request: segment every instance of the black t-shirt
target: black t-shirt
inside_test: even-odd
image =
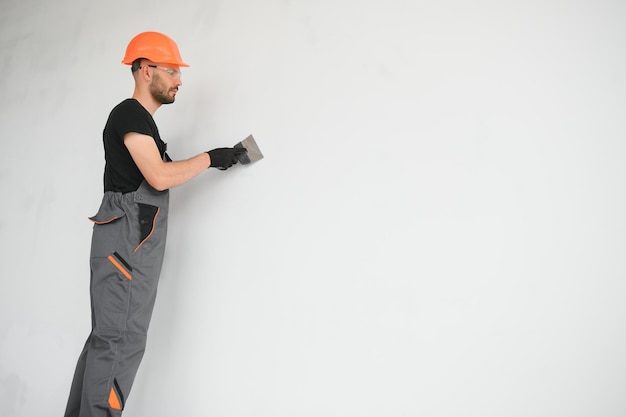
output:
[[[144,180],[143,176],[131,156],[124,143],[124,135],[133,132],[150,136],[154,139],[162,158],[165,153],[166,145],[161,139],[155,122],[151,114],[135,99],[126,99],[118,105],[111,111],[103,132],[103,138],[105,153],[104,192],[109,191],[126,193],[136,191]]]

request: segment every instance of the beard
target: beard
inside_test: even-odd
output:
[[[150,92],[155,101],[161,104],[169,104],[174,103],[175,99],[175,94],[177,90],[177,86],[168,90],[161,81],[158,77],[154,77],[150,85]]]

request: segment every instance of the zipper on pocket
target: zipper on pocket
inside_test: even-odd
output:
[[[108,260],[129,280],[132,280],[132,267],[116,252],[112,253],[114,254],[108,256]]]

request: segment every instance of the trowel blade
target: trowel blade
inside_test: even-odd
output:
[[[263,155],[260,150],[255,140],[251,134],[247,138],[242,141],[237,143],[234,147],[239,148],[243,147],[248,151],[243,154],[238,156],[239,162],[244,165],[263,159]]]

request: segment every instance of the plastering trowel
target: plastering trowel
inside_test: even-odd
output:
[[[260,150],[255,140],[251,134],[245,139],[233,146],[236,148],[244,148],[248,151],[236,157],[242,165],[250,164],[264,158]]]

